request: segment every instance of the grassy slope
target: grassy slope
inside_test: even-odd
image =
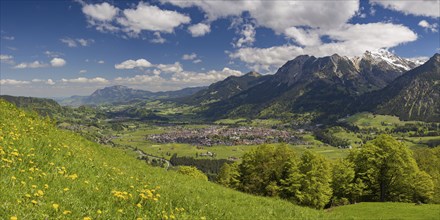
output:
[[[329,218],[339,219],[342,215],[344,219],[362,220],[367,219],[406,219],[410,220],[421,219],[427,219],[438,220],[440,217],[440,205],[420,205],[418,206],[411,203],[368,203],[366,202],[353,205],[343,206],[334,208],[326,211]]]
[[[181,219],[199,219],[205,217],[209,219],[311,219],[323,217],[324,213],[312,209],[295,206],[288,202],[275,199],[252,196],[221,187],[221,186],[157,168],[150,167],[141,161],[135,160],[121,150],[100,146],[72,133],[58,130],[48,122],[18,110],[0,99],[0,184],[2,188],[0,192],[0,219],[15,216],[21,219],[68,218],[79,218],[88,217],[106,219],[134,219],[138,217],[146,219],[170,218],[174,216]]]

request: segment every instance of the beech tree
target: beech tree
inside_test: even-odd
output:
[[[331,184],[333,192],[332,205],[344,205],[349,203],[353,203],[357,202],[362,195],[364,191],[365,185],[360,178],[355,179],[355,168],[354,170],[355,165],[351,162],[344,159],[340,159],[333,164],[332,171],[332,184]]]
[[[222,185],[230,188],[237,189],[240,185],[240,174],[238,168],[238,163],[234,162],[236,163],[228,164],[230,163],[224,163],[219,173],[217,178],[217,182]]]
[[[426,175],[419,174],[419,169],[412,155],[412,153],[405,144],[388,135],[382,135],[366,144],[358,150],[352,152],[348,158],[355,166],[356,179],[359,179],[366,184],[366,190],[363,197],[365,201],[390,201],[407,202],[416,200],[414,190],[421,190],[413,185],[416,177],[422,178],[424,183],[431,181]],[[429,184],[425,184],[424,195],[429,195],[429,192],[433,190]]]
[[[306,150],[301,157],[300,162],[298,169],[301,175],[300,182],[300,187],[297,194],[295,194],[295,198],[298,202],[298,204],[313,207],[318,209],[322,209],[329,201],[332,195],[331,182],[331,170],[330,165],[326,159],[322,156],[311,152]]]

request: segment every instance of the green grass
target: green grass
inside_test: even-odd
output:
[[[313,209],[296,206],[286,201],[270,198],[257,197],[234,191],[212,183],[196,179],[159,168],[150,167],[142,161],[137,160],[120,149],[106,147],[90,142],[79,136],[70,132],[58,130],[49,122],[20,111],[3,101],[0,101],[0,171],[1,175],[0,184],[0,218],[16,217],[20,219],[77,219],[88,217],[95,219],[169,219],[173,217],[181,219],[314,219],[323,217],[324,213]]]
[[[390,219],[403,219],[414,220],[427,219],[438,220],[440,217],[440,205],[426,204],[420,205],[416,205],[412,203],[371,203],[366,202],[357,204],[337,207],[327,210],[326,211],[328,215],[327,217],[333,219],[341,219],[364,220],[369,219],[373,220],[383,219],[381,220]]]
[[[370,113],[365,112],[363,113],[358,113],[345,119],[348,122],[358,126],[358,127],[363,128],[376,128],[381,129],[383,130],[387,128],[391,129],[396,127],[396,125],[404,125],[406,122],[401,121],[398,117],[394,116],[384,115],[378,115]]]

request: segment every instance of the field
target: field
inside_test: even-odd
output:
[[[366,202],[352,205],[337,207],[325,211],[330,219],[349,219],[353,220],[374,219],[406,219],[410,220],[427,219],[438,220],[440,217],[440,205],[416,205],[412,203],[369,203]]]
[[[118,134],[118,137],[112,141],[121,146],[130,146],[141,150],[150,155],[163,158],[168,160],[174,153],[181,157],[184,156],[198,158],[207,158],[205,157],[196,156],[209,151],[216,154],[216,159],[227,159],[231,157],[240,158],[245,153],[257,147],[258,145],[216,146],[208,147],[198,147],[193,145],[176,143],[161,144],[153,143],[145,139],[146,135],[151,134],[159,134],[167,131],[165,127],[151,126],[144,126],[139,129],[132,131],[128,131]],[[349,150],[345,149],[340,149],[330,146],[326,146],[322,143],[316,140],[310,135],[304,135],[303,139],[310,143],[307,145],[288,145],[293,149],[300,154],[307,149],[322,154],[328,158],[332,159],[343,158],[348,154]],[[203,127],[203,125],[197,125],[197,127]]]

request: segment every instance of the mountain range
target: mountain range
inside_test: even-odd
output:
[[[155,92],[133,89],[123,86],[115,86],[99,89],[89,96],[83,97],[73,97],[63,100],[61,104],[77,105],[82,104],[94,105],[116,103],[133,103],[141,100],[166,99],[183,104],[200,106],[201,114],[205,117],[213,119],[233,117],[283,118],[293,114],[312,113],[319,119],[331,119],[362,111],[369,111],[384,114],[395,115],[407,120],[439,121],[440,79],[439,54],[435,54],[431,59],[408,59],[399,57],[385,50],[379,50],[374,52],[367,51],[361,57],[347,57],[336,54],[324,57],[317,57],[306,55],[302,55],[285,63],[274,75],[262,75],[256,72],[250,72],[241,76],[231,76],[221,81],[214,83],[207,87],[188,88],[176,91],[164,92]]]
[[[62,105],[76,106],[85,105],[117,104],[131,103],[144,100],[159,99],[166,99],[183,97],[191,95],[205,88],[206,87],[196,87],[186,88],[179,90],[174,91],[154,92],[143,90],[128,88],[130,87],[119,85],[114,86],[106,87],[102,89],[98,89],[89,96],[74,96],[67,98],[56,100]]]

